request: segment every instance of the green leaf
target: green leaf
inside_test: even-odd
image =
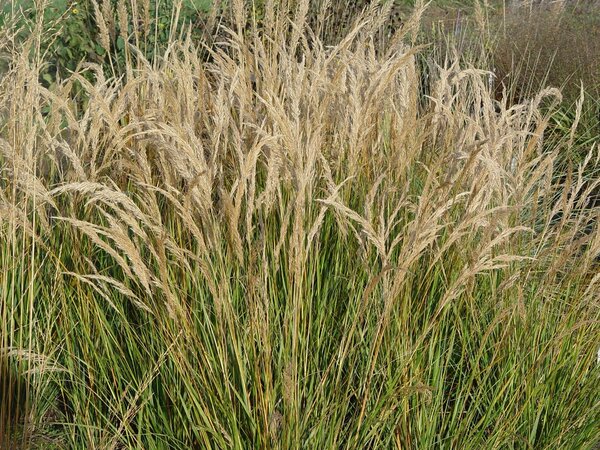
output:
[[[103,56],[106,54],[106,50],[98,43],[96,43],[95,47],[95,51],[99,56]]]
[[[49,73],[45,73],[42,75],[42,79],[48,83],[48,84],[52,84],[54,80],[53,76]]]

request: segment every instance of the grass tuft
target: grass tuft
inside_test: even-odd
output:
[[[147,59],[134,32],[128,34],[132,14],[126,2],[119,2],[112,18],[107,2],[94,3],[104,40],[116,39],[108,24],[119,23],[126,57],[119,72],[88,63],[48,88],[39,81],[46,55],[37,51],[44,27],[20,41],[2,37],[7,64],[0,87],[0,394],[15,401],[0,403],[0,449],[17,442],[25,448],[179,449],[230,448],[411,448],[592,448],[599,440],[600,407],[597,400],[600,297],[598,203],[600,149],[595,138],[579,132],[584,114],[583,99],[565,117],[556,114],[563,94],[557,89],[541,87],[515,102],[506,92],[499,98],[489,82],[489,72],[448,43],[447,51],[427,54],[427,93],[424,97],[423,48],[413,44],[424,5],[420,1],[412,18],[392,36],[381,40],[389,8],[378,4],[354,13],[337,35],[316,33],[325,23],[311,24],[307,0],[268,7],[260,21],[242,1],[235,1],[213,35],[198,43],[174,26],[166,50]],[[567,150],[581,156],[566,169],[561,155]]]

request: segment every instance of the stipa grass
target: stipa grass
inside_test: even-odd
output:
[[[290,23],[287,9],[276,10],[260,30],[240,26],[205,60],[190,40],[173,40],[162,58],[148,62],[132,48],[128,70],[120,78],[106,78],[97,66],[93,83],[77,72],[50,91],[37,82],[38,59],[31,62],[16,50],[0,86],[3,117],[0,203],[2,242],[2,347],[41,356],[54,371],[22,367],[19,376],[30,377],[27,419],[21,428],[28,445],[80,448],[587,448],[597,440],[598,320],[598,227],[581,236],[581,225],[597,219],[598,209],[576,207],[583,176],[574,174],[560,186],[565,194],[557,201],[554,165],[561,146],[548,146],[544,134],[554,102],[561,94],[549,88],[519,106],[494,101],[485,72],[451,62],[433,70],[429,102],[420,102],[415,53],[400,32],[381,49],[373,43],[384,20],[374,5],[336,45],[325,49],[304,26],[305,1]],[[598,165],[598,148],[593,144],[577,173],[590,173],[583,165]],[[247,20],[241,2],[232,2],[237,23]]]

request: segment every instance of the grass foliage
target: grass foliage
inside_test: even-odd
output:
[[[0,46],[8,68],[0,82],[0,448],[139,449],[295,449],[469,449],[586,449],[600,438],[598,428],[600,245],[597,168],[600,160],[597,139],[577,139],[582,102],[577,103],[560,139],[547,139],[561,95],[557,89],[543,89],[518,104],[496,99],[487,72],[453,56],[429,64],[427,98],[421,98],[423,77],[416,60],[422,49],[411,44],[424,6],[418,2],[413,18],[382,44],[379,31],[385,24],[388,8],[375,5],[365,11],[337,44],[326,48],[304,23],[309,3],[266,2],[265,15],[259,28],[241,0],[231,1],[230,27],[212,47],[173,32],[164,55],[147,60],[128,39],[124,73],[108,77],[98,64],[86,64],[49,88],[39,81],[45,56],[39,51],[43,28],[18,42],[8,25],[2,31]],[[583,157],[557,178],[556,161],[575,146]]]

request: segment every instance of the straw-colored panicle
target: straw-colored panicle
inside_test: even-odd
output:
[[[92,3],[94,10],[96,22],[99,30],[99,40],[101,45],[105,51],[110,52],[111,48],[111,42],[109,28],[109,22],[112,17],[112,13],[109,2],[105,2],[103,6],[106,12],[110,14],[110,19],[105,17],[97,0],[93,0]],[[104,6],[108,5],[108,7]]]

